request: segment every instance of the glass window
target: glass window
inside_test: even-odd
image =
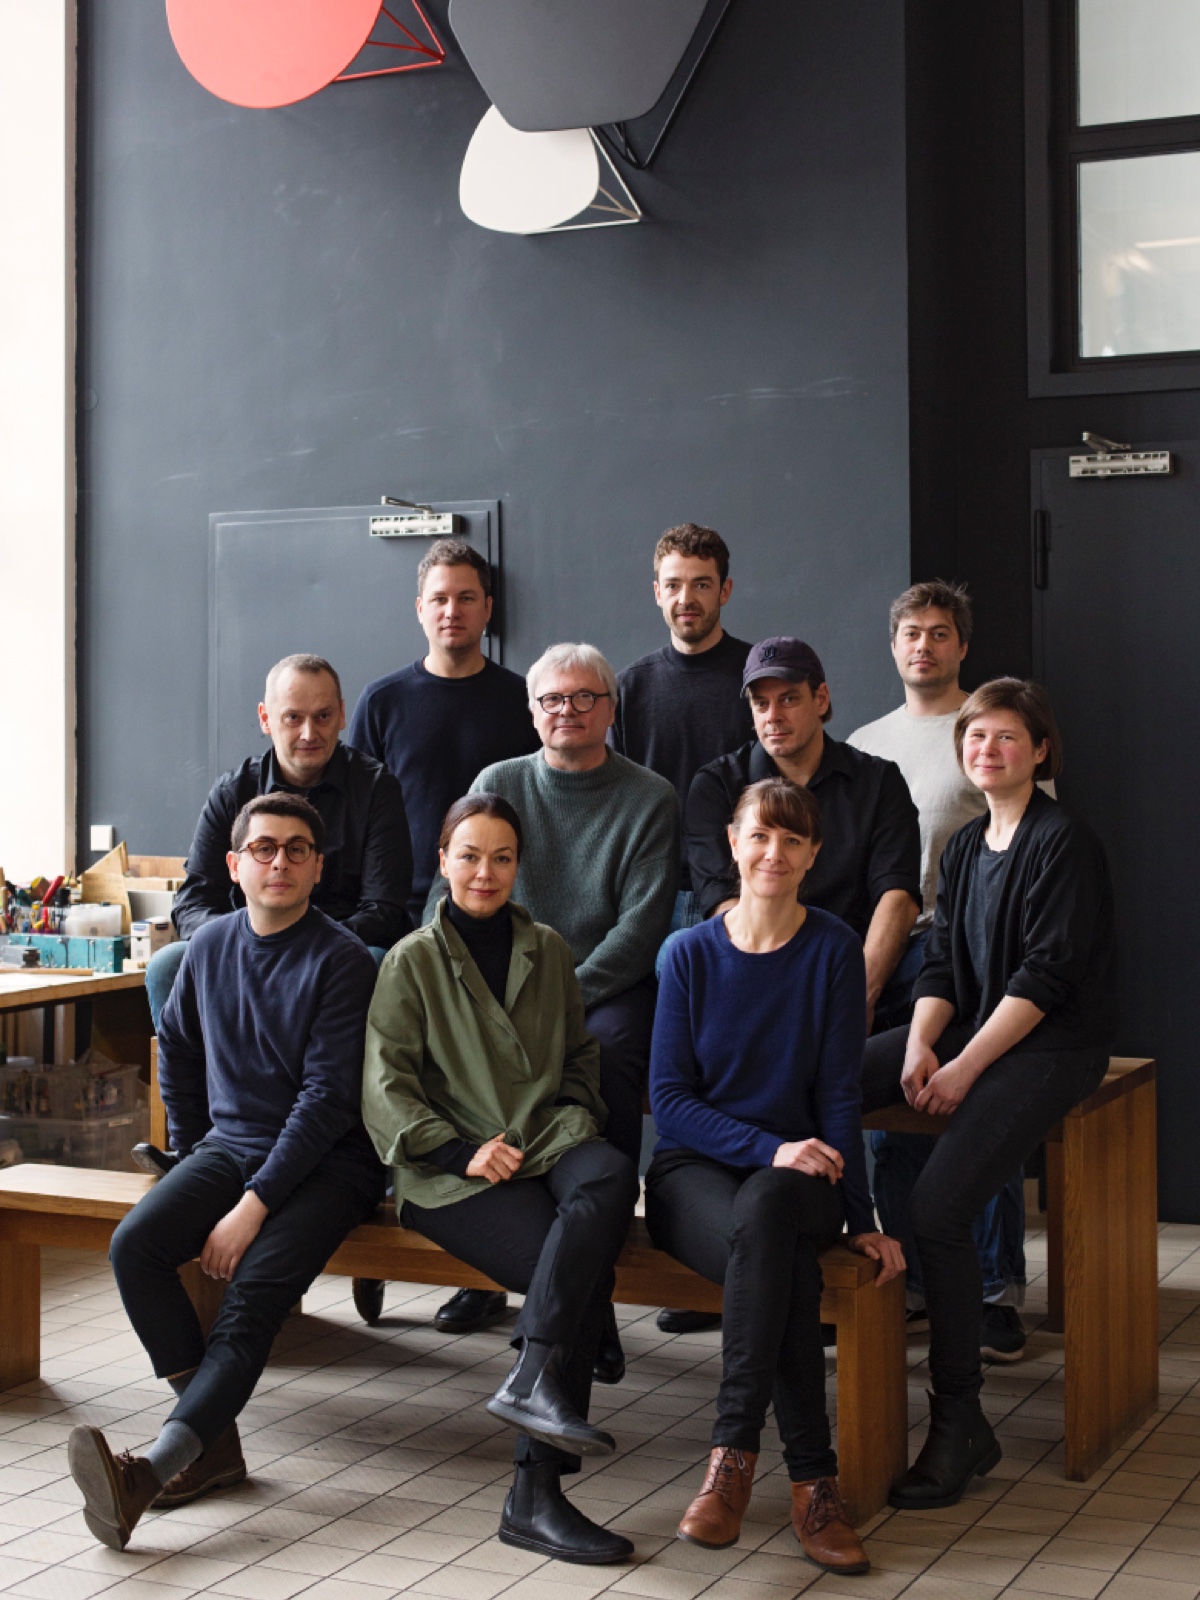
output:
[[[1079,170],[1080,355],[1086,358],[1140,355],[1200,349],[1200,150],[1172,154],[1080,162]]]
[[[1200,0],[1078,0],[1078,121],[1080,126],[1200,115]]]

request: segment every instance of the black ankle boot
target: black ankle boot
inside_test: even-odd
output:
[[[600,1455],[615,1451],[615,1439],[580,1416],[569,1399],[562,1378],[562,1348],[526,1339],[515,1364],[502,1386],[485,1405],[489,1413],[534,1438],[573,1455]]]
[[[626,1362],[612,1303],[607,1306],[600,1342],[593,1366],[593,1380],[602,1384],[613,1385],[620,1383],[625,1376]]]
[[[929,1395],[931,1410],[929,1433],[913,1466],[896,1481],[889,1494],[889,1504],[900,1509],[932,1509],[957,1504],[973,1476],[986,1474],[1000,1461],[1002,1452],[977,1397]]]
[[[566,1499],[561,1488],[558,1462],[535,1462],[517,1465],[502,1514],[498,1537],[503,1542],[563,1561],[587,1564],[607,1564],[626,1561],[634,1553],[631,1541],[592,1522]]]

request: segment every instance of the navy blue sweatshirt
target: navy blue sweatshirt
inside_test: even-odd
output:
[[[465,794],[480,771],[499,761],[531,753],[541,748],[529,711],[524,678],[488,660],[477,674],[458,680],[431,675],[420,660],[367,685],[357,701],[346,742],[379,761],[399,780],[411,838],[414,864],[409,912],[419,926],[437,866],[437,844],[442,822],[451,804]]]
[[[736,949],[720,916],[687,931],[672,943],[661,975],[650,1066],[651,1105],[661,1150],[683,1147],[736,1168],[769,1166],[780,1144],[818,1137],[839,1151],[845,1164],[841,1184],[849,1233],[873,1232],[876,1226],[867,1184],[860,1117],[862,1060],[866,1035],[866,981],[862,945],[854,932],[834,915],[809,907],[804,925],[786,945],[768,954],[750,954]]]
[[[360,1111],[366,1018],[377,974],[373,958],[355,935],[312,906],[303,918],[280,934],[255,935],[245,909],[203,924],[192,937],[158,1029],[158,1072],[173,1148],[186,1156],[202,1141],[226,1148],[251,1175],[247,1186],[274,1212],[313,1171],[335,1174],[365,1194],[382,1200],[387,1178],[363,1126]]]

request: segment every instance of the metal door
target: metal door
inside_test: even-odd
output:
[[[371,523],[392,508],[378,505],[210,515],[209,666],[209,770],[214,777],[258,751],[264,744],[255,713],[269,668],[288,653],[309,652],[326,657],[340,674],[349,718],[364,684],[425,654],[428,646],[415,613],[417,565],[431,542],[429,536],[372,537]],[[499,502],[438,503],[434,510],[456,515],[458,536],[470,542],[490,562],[496,584],[500,575]],[[498,603],[484,651],[499,661]]]
[[[1200,641],[1196,635],[1200,590],[1200,443],[1190,441],[1162,446],[1175,458],[1172,476],[1081,479],[1068,476],[1069,449],[1033,453],[1035,674],[1050,690],[1067,752],[1059,796],[1094,825],[1108,850],[1116,897],[1121,967],[1121,1053],[1154,1056],[1159,1062],[1160,1152],[1160,1215],[1169,1220],[1200,1222],[1200,1046],[1200,943],[1196,931],[1200,896]]]

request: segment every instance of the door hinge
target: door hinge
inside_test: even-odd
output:
[[[1039,509],[1033,513],[1032,532],[1032,548],[1033,582],[1036,590],[1047,590],[1049,582],[1049,556],[1051,545],[1050,515],[1047,511]]]

